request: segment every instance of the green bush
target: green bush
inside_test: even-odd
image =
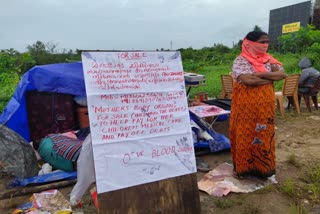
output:
[[[1,87],[0,94],[0,113],[3,111],[8,102],[12,96],[14,92],[19,81],[19,76],[16,74],[0,73],[0,83]]]
[[[313,65],[316,69],[320,70],[320,60],[319,62],[320,56],[320,43],[315,43],[307,49],[306,56],[312,61]]]

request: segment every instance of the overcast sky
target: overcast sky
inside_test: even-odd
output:
[[[58,44],[57,50],[68,49],[133,50],[153,50],[163,48],[168,49],[172,40],[172,49],[192,47],[197,49],[211,46],[215,43],[221,43],[230,47],[244,37],[247,32],[252,30],[255,25],[260,26],[264,31],[268,31],[269,14],[270,10],[302,2],[305,0],[267,0],[263,1],[251,0],[6,0],[2,0],[0,8],[0,49],[14,48],[19,51],[25,51],[27,46],[39,41]]]

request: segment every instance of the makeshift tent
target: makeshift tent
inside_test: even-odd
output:
[[[16,91],[1,115],[0,116],[0,124],[5,124],[9,128],[13,130],[29,142],[30,140],[30,135],[28,125],[28,121],[25,95],[27,91],[38,90],[36,91],[62,93],[74,95],[84,96],[86,95],[85,88],[82,64],[80,61],[75,63],[65,63],[36,66],[31,69],[26,73],[23,76],[17,87]]]

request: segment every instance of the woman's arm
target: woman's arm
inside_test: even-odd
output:
[[[272,83],[273,81],[266,79],[264,79],[254,75],[255,74],[242,74],[238,76],[239,80],[244,84],[250,86],[259,86]]]
[[[257,72],[253,74],[254,76],[264,79],[273,81],[280,80],[284,79],[287,75],[285,74],[283,70],[279,71],[269,72]]]

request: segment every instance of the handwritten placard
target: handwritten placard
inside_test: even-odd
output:
[[[184,81],[184,75],[181,60],[180,52],[83,52],[82,58],[86,88],[92,140],[98,193],[106,192],[186,174],[196,172],[195,160]]]

